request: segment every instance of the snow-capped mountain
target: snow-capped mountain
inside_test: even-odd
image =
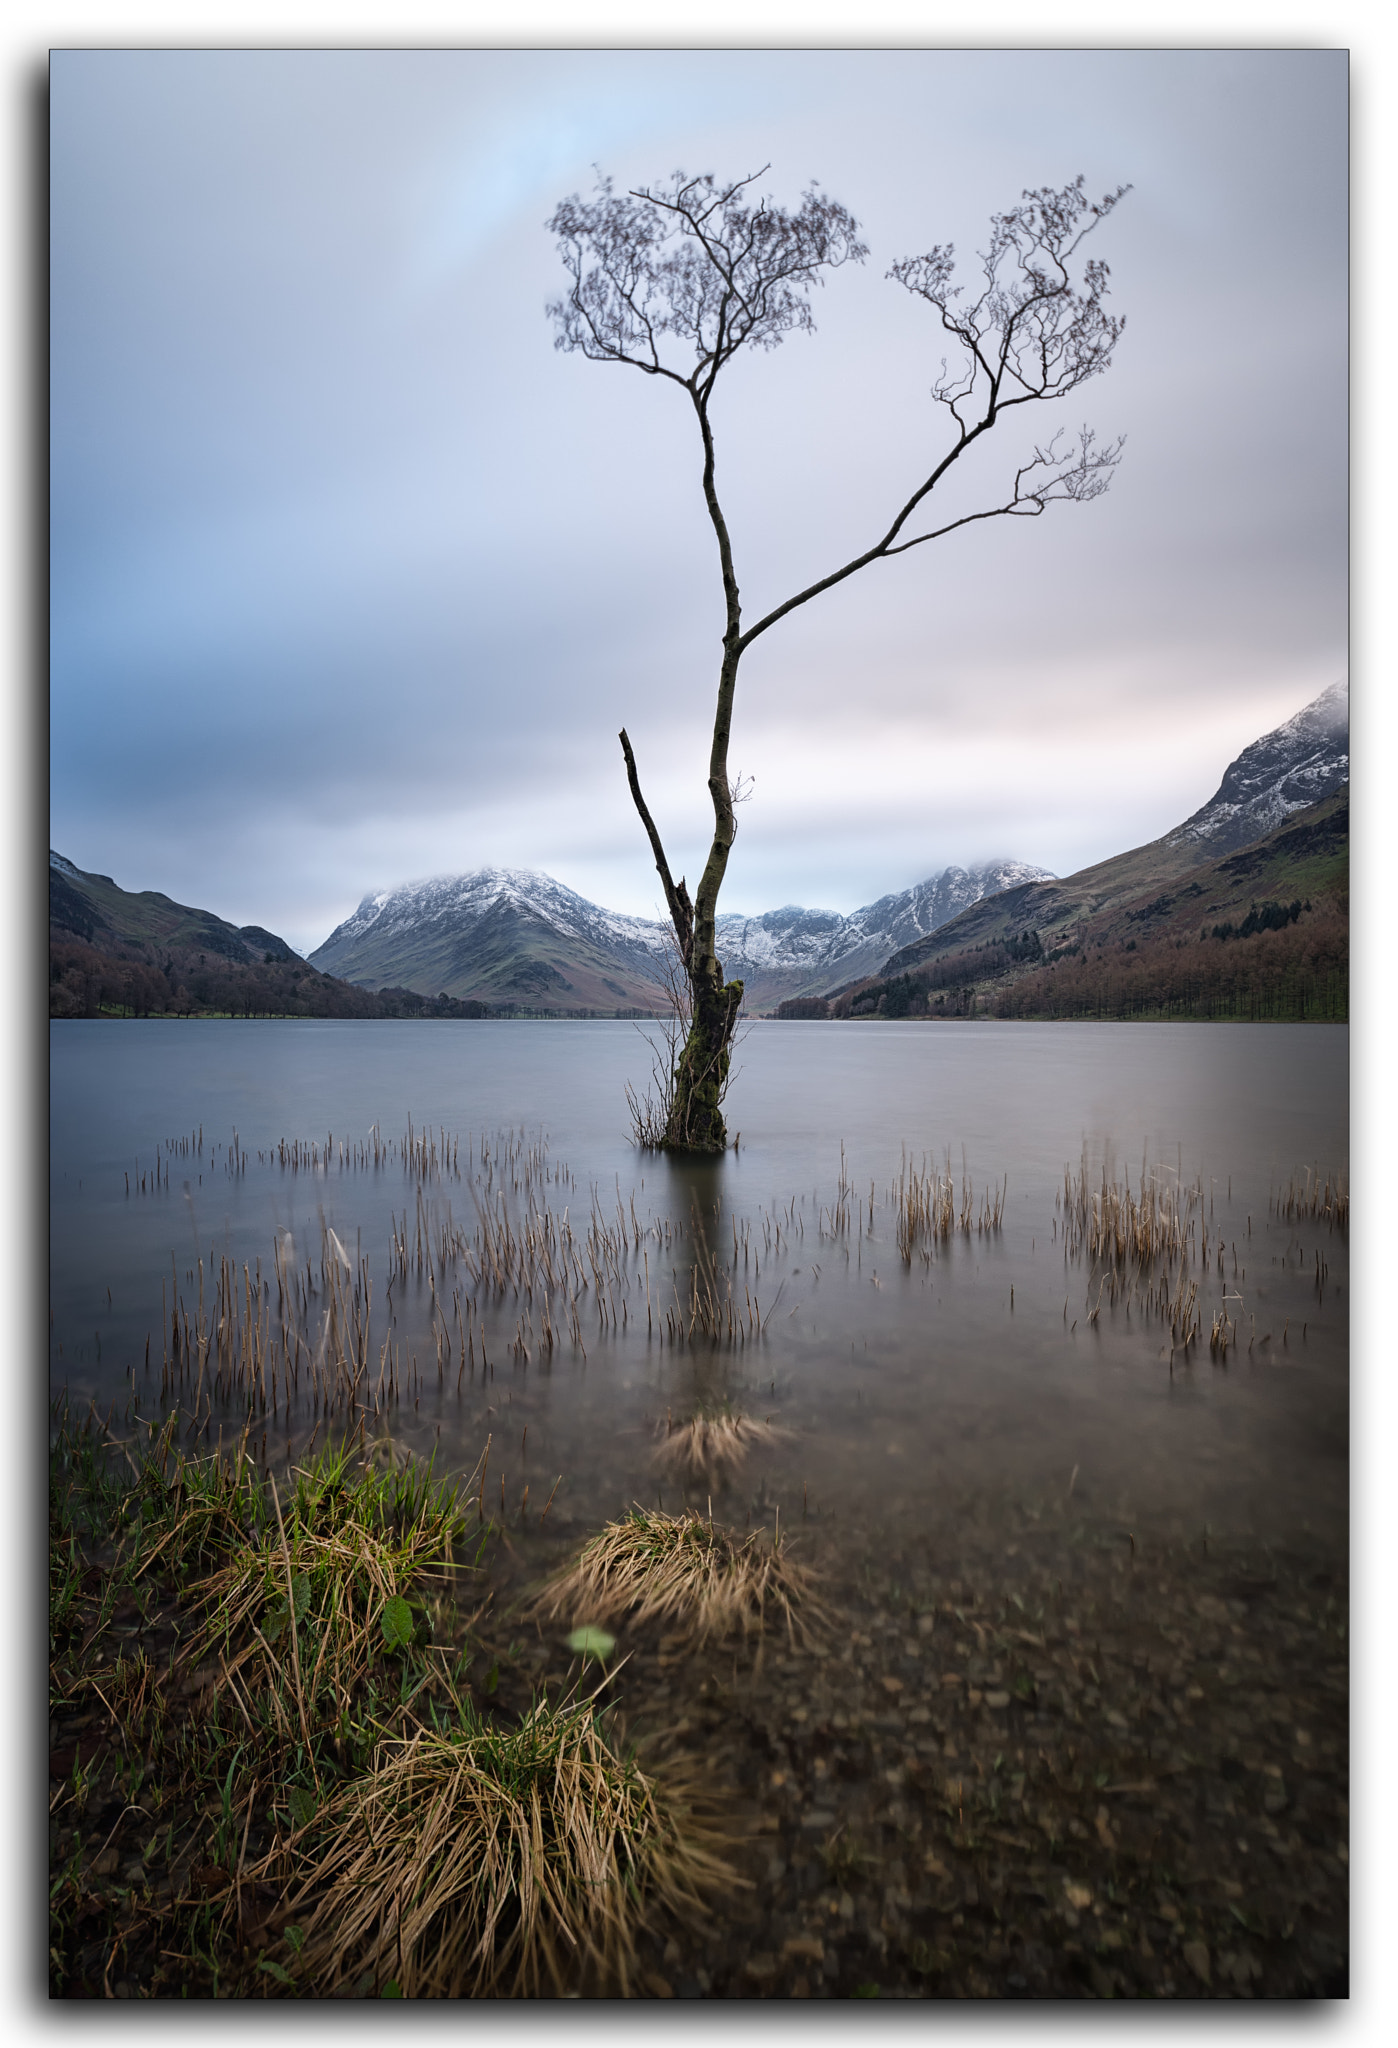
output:
[[[1222,854],[1252,842],[1278,827],[1289,814],[1329,795],[1348,779],[1348,681],[1341,679],[1285,723],[1248,746],[1226,769],[1219,789],[1208,803],[1166,837],[1166,844],[1198,843],[1201,858]]]
[[[456,931],[500,910],[528,910],[540,916],[561,933],[609,946],[638,947],[649,957],[661,928],[656,921],[630,917],[601,908],[540,871],[488,868],[462,875],[438,877],[365,896],[353,915],[336,929],[320,950],[362,942],[371,932],[379,945],[410,932],[419,939],[431,930]]]
[[[371,988],[398,986],[520,1008],[603,1011],[662,1007],[666,924],[609,911],[537,871],[485,868],[371,893],[310,957],[313,966]],[[1038,896],[1033,886],[1054,881],[1049,871],[1018,861],[996,861],[966,869],[955,867],[849,914],[790,905],[754,917],[727,912],[718,918],[718,951],[726,975],[744,979],[748,1006],[760,1010],[790,995],[828,992],[922,951],[919,943],[986,899],[1014,890]],[[1128,891],[1159,870],[1161,876],[1260,840],[1294,811],[1314,803],[1343,784],[1348,777],[1348,694],[1345,682],[1335,684],[1284,725],[1250,745],[1229,765],[1214,799],[1161,840],[1090,871],[1110,893],[1110,871]]]
[[[487,1001],[531,1008],[651,1009],[658,1001],[662,927],[658,923],[617,914],[591,903],[544,873],[529,870],[486,868],[462,875],[437,877],[366,895],[352,915],[311,956],[314,966],[372,987],[402,985],[426,993],[471,994]]]
[[[532,1008],[649,1009],[660,1005],[666,925],[598,907],[544,873],[489,868],[372,893],[309,958],[322,970],[371,987],[398,986]],[[848,915],[790,906],[755,917],[727,914],[718,918],[718,949],[726,975],[744,978],[751,1007],[812,988],[822,991],[870,972],[894,949],[923,935],[989,893],[1046,876],[1048,871],[1019,862],[998,862],[953,869]]]
[[[1026,882],[1051,879],[1050,871],[1018,861],[997,861],[965,869],[953,866],[905,891],[887,895],[849,915],[790,906],[755,917],[720,914],[717,920],[718,948],[726,973],[744,977],[751,1002],[802,991],[807,983],[820,982],[820,992],[874,971],[889,953],[933,931],[980,899]],[[778,992],[775,976],[784,977]]]
[[[1284,724],[1248,746],[1226,768],[1217,794],[1189,819],[1156,840],[1097,863],[1059,881],[1006,889],[961,913],[933,937],[904,944],[879,966],[880,975],[904,975],[946,952],[1000,941],[1033,930],[1047,946],[1073,939],[1086,928],[1121,938],[1134,921],[1165,916],[1175,904],[1200,895],[1199,888],[1175,895],[1179,878],[1218,861],[1236,878],[1248,869],[1242,849],[1254,847],[1284,826],[1288,818],[1345,789],[1348,781],[1347,683],[1334,684]],[[1342,817],[1317,821],[1326,848],[1342,847],[1347,834],[1347,804]],[[1119,912],[1128,922],[1118,930],[1109,920]]]

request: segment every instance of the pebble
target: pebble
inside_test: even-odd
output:
[[[783,1942],[782,1957],[800,1959],[819,1963],[824,1961],[825,1953],[824,1943],[819,1937],[798,1935]]]
[[[1211,1986],[1211,1971],[1209,1951],[1207,1946],[1204,1942],[1197,1940],[1183,1943],[1182,1952],[1184,1959],[1195,1976],[1207,1986]]]

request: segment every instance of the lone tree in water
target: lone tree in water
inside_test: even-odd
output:
[[[694,899],[674,878],[644,796],[626,730],[619,734],[631,792],[655,857],[690,994],[691,1022],[673,1072],[665,1145],[676,1150],[721,1151],[727,1143],[721,1108],[743,983],[725,980],[715,947],[717,903],[736,829],[727,755],[739,665],[749,646],[787,614],[868,566],[978,521],[1006,516],[1039,516],[1051,502],[1091,500],[1107,489],[1123,441],[1100,447],[1086,426],[1067,450],[1057,434],[1016,468],[1006,495],[981,509],[928,526],[929,499],[952,468],[1014,408],[1063,398],[1107,367],[1125,322],[1104,312],[1108,267],[1094,258],[1073,264],[1082,243],[1128,188],[1088,201],[1081,177],[1063,189],[1025,192],[1018,206],[993,218],[974,298],[963,305],[950,243],[895,263],[888,275],[934,308],[954,347],[932,391],[949,416],[949,446],[873,545],[744,627],[730,538],[717,493],[711,405],[718,374],[743,348],[775,349],[789,331],[814,329],[808,294],[826,271],[868,255],[850,212],[813,186],[793,213],[750,193],[762,171],[728,184],[676,172],[666,184],[616,196],[610,179],[600,179],[593,201],[565,199],[546,226],[558,239],[571,287],[549,306],[559,348],[667,380],[689,395],[703,450],[702,489],[717,541],[726,608],[708,780],[714,815],[713,841]]]

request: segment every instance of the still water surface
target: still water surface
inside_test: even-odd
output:
[[[1002,1501],[1073,1495],[1139,1534],[1187,1538],[1206,1528],[1267,1543],[1305,1532],[1323,1549],[1343,1548],[1347,1497],[1347,1235],[1324,1220],[1278,1218],[1271,1198],[1307,1168],[1332,1176],[1347,1169],[1348,1033],[1326,1026],[758,1024],[742,1044],[727,1114],[741,1144],[719,1163],[681,1163],[640,1154],[629,1141],[624,1084],[645,1081],[650,1055],[626,1023],[127,1022],[51,1026],[51,1390],[156,1413],[171,1294],[191,1305],[223,1257],[260,1274],[274,1303],[277,1234],[308,1279],[308,1339],[325,1300],[327,1229],[372,1282],[371,1350],[397,1346],[405,1388],[386,1425],[401,1447],[436,1451],[439,1468],[469,1473],[491,1439],[490,1488],[503,1481],[507,1518],[560,1482],[554,1526],[577,1529],[665,1493],[652,1463],[664,1419],[728,1406],[779,1425],[782,1440],[754,1455],[716,1513],[858,1533],[862,1544]],[[1112,1301],[1099,1267],[1065,1250],[1058,1198],[1085,1159],[1089,1175],[1199,1187],[1210,1257],[1190,1259],[1201,1336],[1183,1352],[1142,1296]],[[573,1281],[579,1324],[541,1348],[537,1299],[483,1289],[460,1259],[393,1273],[392,1233],[477,1236],[481,1208],[521,1229],[534,1205],[582,1238],[594,1213],[626,1242],[602,1295]],[[903,1166],[949,1163],[954,1187],[1005,1188],[1003,1222],[900,1255],[892,1190]],[[692,1303],[694,1260],[737,1305],[734,1339],[667,1341],[664,1309]],[[409,1121],[454,1147],[447,1171],[359,1163],[373,1127],[400,1146]],[[269,1423],[268,1458],[303,1449],[317,1418],[297,1406]],[[1209,1327],[1222,1309],[1238,1333],[1224,1364],[1210,1354]],[[295,1140],[318,1149],[313,1169],[279,1163],[277,1147]],[[225,1403],[212,1427],[240,1428],[247,1412]]]

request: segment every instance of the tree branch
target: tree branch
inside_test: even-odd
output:
[[[619,735],[634,803],[649,838],[684,964],[688,972],[692,953],[694,914],[683,876],[677,887],[673,880],[658,832],[641,792],[635,758],[627,733],[623,727]]]

